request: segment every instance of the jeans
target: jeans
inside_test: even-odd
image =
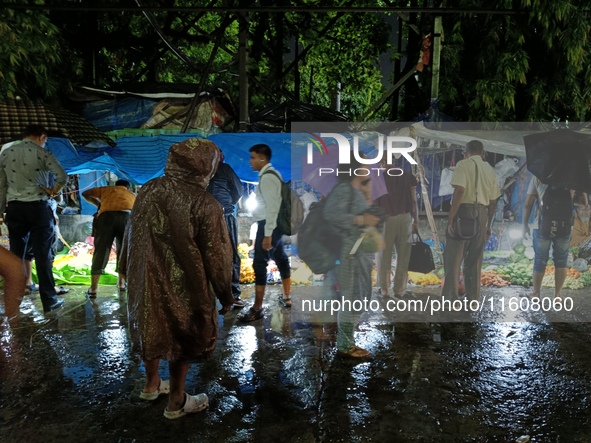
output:
[[[534,265],[534,273],[544,273],[549,258],[550,246],[552,246],[553,252],[553,260],[555,268],[567,268],[568,254],[572,232],[567,236],[556,237],[549,239],[543,238],[543,237],[539,229],[533,229],[533,246],[535,254]]]

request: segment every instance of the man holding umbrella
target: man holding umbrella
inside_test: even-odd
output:
[[[568,253],[572,233],[573,217],[573,191],[588,193],[591,189],[591,174],[589,168],[589,159],[591,139],[588,135],[568,129],[561,128],[552,131],[535,133],[524,136],[527,168],[533,175],[527,191],[523,215],[523,235],[525,239],[530,234],[529,221],[534,201],[538,200],[538,212],[537,227],[533,230],[534,263],[532,296],[539,297],[541,285],[549,255],[550,246],[552,245],[555,270],[555,297],[560,297],[562,287],[566,278]]]
[[[55,237],[53,212],[47,200],[57,195],[66,183],[67,175],[52,153],[44,149],[48,133],[42,125],[30,125],[25,128],[22,141],[14,144],[0,153],[0,212],[6,211],[6,222],[8,227],[11,252],[24,259],[28,246],[32,248],[35,259],[42,303],[45,313],[63,307],[64,300],[57,297],[52,270],[53,256],[52,247]],[[39,176],[52,172],[55,176],[55,182],[49,186],[39,184]]]
[[[538,199],[538,217],[536,221],[537,226],[534,230],[532,236],[535,255],[534,261],[532,297],[540,297],[541,286],[549,256],[550,246],[552,246],[553,261],[555,266],[555,298],[561,298],[561,290],[566,279],[568,254],[572,232],[573,216],[573,205],[572,194],[570,190],[547,185],[542,183],[538,178],[533,176],[529,184],[523,212],[523,237],[527,238],[530,234],[529,221],[535,199]]]

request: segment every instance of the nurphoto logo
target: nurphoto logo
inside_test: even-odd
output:
[[[369,158],[360,152],[359,141],[359,136],[353,134],[353,147],[348,137],[339,133],[320,133],[320,137],[312,133],[307,146],[307,164],[313,164],[314,160],[313,154],[315,147],[323,155],[328,154],[326,139],[336,140],[338,152],[338,168],[322,167],[318,169],[318,175],[342,175],[369,176],[372,172],[378,175],[385,174],[392,176],[399,176],[404,173],[403,169],[396,167],[389,168],[384,166],[392,165],[395,158],[404,157],[412,166],[417,164],[410,154],[417,148],[417,141],[411,137],[399,136],[389,136],[379,135],[375,144],[376,153],[373,158]],[[346,165],[351,165],[351,153],[358,164],[367,165],[375,165],[374,167],[347,169]],[[330,144],[335,145],[331,140]]]

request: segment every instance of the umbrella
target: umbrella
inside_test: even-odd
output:
[[[589,167],[589,160],[591,152],[591,137],[587,135],[567,129],[558,129],[552,131],[528,135],[523,137],[526,150],[526,157],[527,169],[539,179],[542,183],[568,189],[591,193],[591,175]]]
[[[20,139],[23,131],[27,125],[36,124],[44,126],[48,131],[49,137],[60,137],[69,139],[73,144],[90,147],[96,147],[115,146],[115,142],[84,118],[72,112],[58,106],[47,105],[40,102],[33,102],[21,100],[12,100],[0,103],[0,145],[7,142]]]
[[[324,196],[328,195],[338,182],[336,173],[328,173],[327,169],[339,170],[339,155],[336,145],[328,145],[327,150],[329,152],[322,155],[315,153],[312,159],[312,163],[308,165],[307,156],[302,158],[302,180],[314,188]],[[387,190],[383,176],[383,171],[379,176],[376,171],[371,171],[370,175],[371,179],[371,185],[372,199],[375,200],[381,196],[386,194]],[[340,165],[340,170],[348,169],[344,165]],[[376,166],[369,165],[366,167],[370,170]]]

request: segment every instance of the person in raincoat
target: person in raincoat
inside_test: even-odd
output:
[[[340,256],[340,264],[336,272],[337,279],[343,301],[353,302],[358,300],[371,299],[372,283],[371,277],[372,265],[370,255],[359,251],[353,255],[349,255],[355,243],[361,235],[363,228],[377,226],[380,222],[380,218],[368,211],[370,204],[371,177],[339,175],[339,182],[328,196],[323,211],[323,219],[330,223],[341,233],[342,241]],[[338,331],[337,336],[337,355],[354,358],[364,358],[371,357],[370,352],[357,346],[354,337],[354,331],[361,313],[354,310],[342,309],[337,314]],[[357,169],[352,165],[351,170]]]
[[[221,315],[230,310],[234,302],[231,285],[232,267],[232,251],[222,207],[205,189],[216,170],[221,157],[220,149],[212,142],[201,139],[190,139],[172,146],[169,153],[164,176],[150,181],[139,190],[125,238],[120,269],[127,269],[128,295],[128,316],[133,352],[141,355],[146,369],[146,383],[140,398],[154,401],[159,395],[169,393],[168,404],[164,412],[166,418],[173,419],[205,409],[209,402],[206,394],[190,395],[185,392],[185,381],[190,362],[210,355],[214,350],[217,338],[218,320],[216,297],[222,305]],[[161,380],[158,371],[160,358],[169,361],[170,381]]]

